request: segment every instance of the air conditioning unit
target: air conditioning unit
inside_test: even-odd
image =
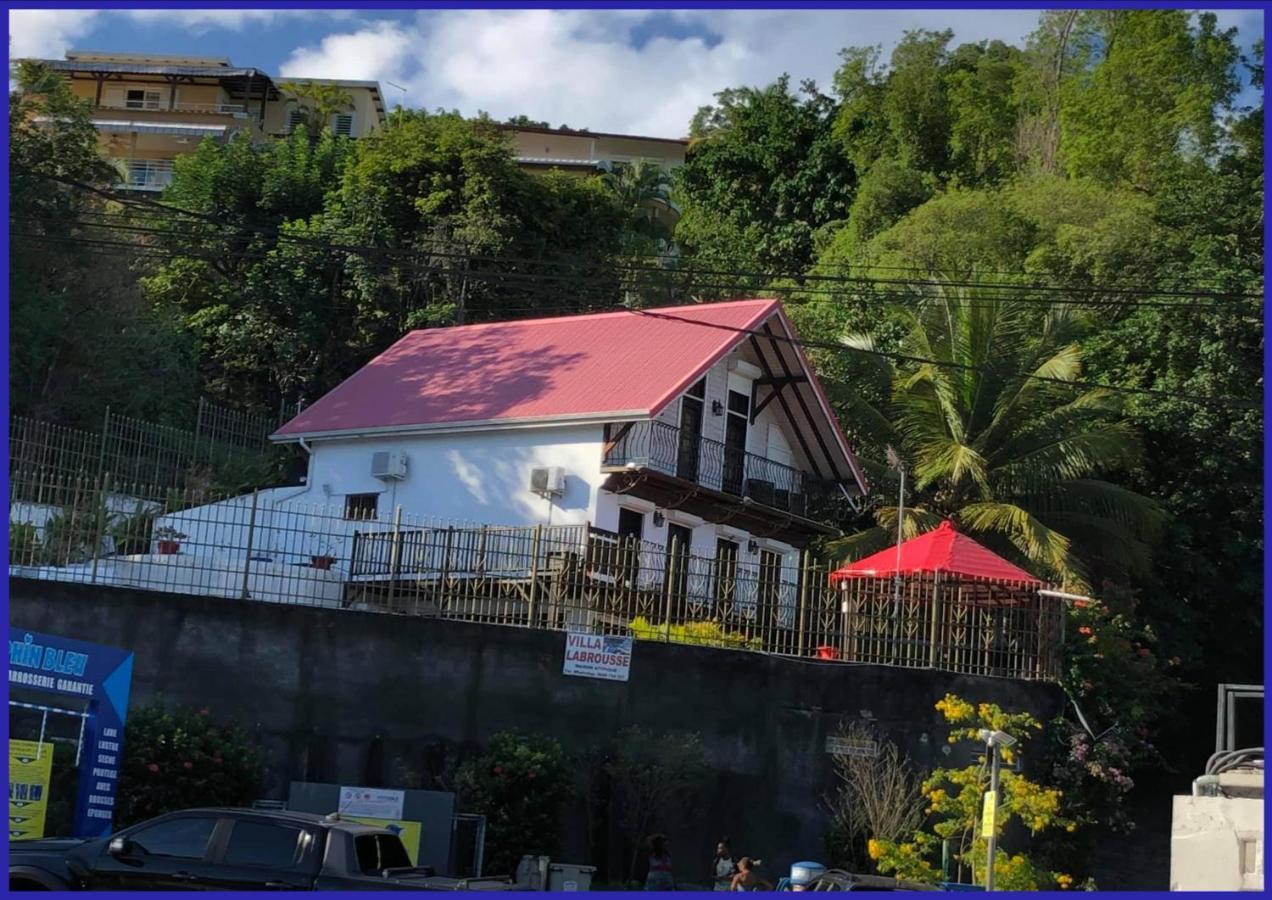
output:
[[[401,480],[406,478],[408,470],[407,458],[404,453],[396,451],[383,451],[373,453],[371,472],[372,476],[381,480]]]
[[[547,497],[563,495],[565,489],[565,473],[563,468],[559,467],[534,468],[531,473],[531,480],[530,491],[539,495]]]

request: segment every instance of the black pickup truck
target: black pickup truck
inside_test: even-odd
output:
[[[10,890],[515,890],[508,878],[460,879],[435,875],[430,868],[413,867],[400,838],[389,830],[309,813],[208,808],[169,813],[100,839],[50,839],[9,843]]]

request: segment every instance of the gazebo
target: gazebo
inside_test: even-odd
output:
[[[1053,679],[1059,675],[1059,648],[1062,635],[1062,606],[1056,598],[1043,595],[1046,583],[968,538],[946,519],[938,528],[830,572],[830,584],[841,595],[839,628],[821,637],[835,643],[823,645],[824,654],[847,660],[993,674],[1026,679]]]

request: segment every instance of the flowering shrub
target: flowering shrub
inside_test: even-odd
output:
[[[486,869],[493,874],[513,874],[523,854],[550,855],[556,850],[563,806],[571,791],[570,763],[557,741],[540,735],[521,736],[511,731],[494,735],[484,755],[460,768],[457,781],[462,798],[487,819]]]
[[[637,617],[628,624],[634,637],[640,640],[654,640],[702,646],[756,649],[761,649],[763,645],[762,639],[758,637],[750,638],[740,632],[730,632],[714,621],[689,622],[668,626],[649,622],[643,617]]]
[[[922,792],[928,803],[929,826],[906,841],[871,839],[866,847],[879,872],[906,880],[934,883],[942,878],[935,861],[940,858],[943,843],[949,840],[956,862],[969,868],[973,881],[983,882],[987,858],[987,842],[980,832],[983,797],[989,786],[989,768],[983,753],[978,763],[962,769],[936,769],[923,781]],[[1062,791],[1030,780],[1010,769],[1016,758],[1012,748],[1001,748],[1000,797],[995,825],[997,835],[1012,821],[1018,821],[1032,834],[1051,829],[1076,830],[1077,824],[1062,812]],[[935,705],[952,726],[949,742],[979,741],[977,731],[982,728],[1006,731],[1023,744],[1040,730],[1040,724],[1027,713],[1008,713],[992,703],[973,704],[954,695],[947,695]],[[999,847],[994,858],[996,885],[1000,890],[1036,890],[1071,887],[1074,880],[1068,875],[1048,871],[1021,853],[1011,854]]]
[[[166,706],[161,700],[130,710],[125,730],[124,755],[118,791],[115,826],[122,827],[174,810],[203,806],[244,806],[259,798],[263,782],[263,755],[247,734],[238,726],[214,722],[209,708],[197,710]]]

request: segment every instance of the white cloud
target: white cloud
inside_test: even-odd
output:
[[[318,46],[298,48],[283,66],[282,74],[391,80],[408,87],[408,105],[459,109],[469,115],[482,108],[497,118],[520,114],[569,126],[665,136],[683,135],[694,112],[723,88],[745,84],[764,85],[787,71],[795,84],[810,77],[827,90],[842,46],[881,43],[888,49],[907,28],[954,28],[956,42],[992,38],[1020,41],[1037,23],[1037,11],[847,10],[823,11],[654,11],[472,10],[421,13],[415,23],[379,22],[350,33],[329,35]],[[639,42],[635,39],[641,28],[662,35]],[[663,26],[670,17],[679,25],[678,34]]]
[[[92,10],[15,10],[9,11],[9,50],[11,59],[26,58],[60,58],[72,43],[91,31],[99,14]]]
[[[297,49],[281,67],[280,74],[285,77],[313,77],[358,80],[393,79],[408,60],[412,37],[409,29],[403,29],[395,23],[386,21],[372,24],[356,32],[330,35],[324,38],[318,46]]]

